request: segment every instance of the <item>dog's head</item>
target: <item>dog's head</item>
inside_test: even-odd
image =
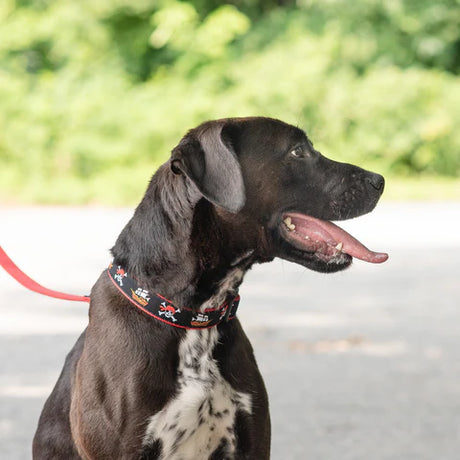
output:
[[[384,177],[355,166],[330,160],[320,154],[302,130],[275,119],[256,117],[217,120],[205,123],[190,131],[172,152],[171,167],[176,174],[184,174],[198,189],[203,196],[216,207],[217,212],[235,232],[240,232],[245,235],[244,240],[260,246],[258,249],[263,259],[278,257],[292,261],[318,271],[331,272],[340,270],[350,265],[353,257],[373,263],[384,262],[388,255],[367,250],[362,244],[331,221],[352,218],[372,211],[384,189]],[[252,232],[254,239],[247,235]]]

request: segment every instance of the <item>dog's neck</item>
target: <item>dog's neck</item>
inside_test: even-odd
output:
[[[112,250],[115,263],[120,265],[147,288],[166,297],[178,305],[201,309],[217,306],[236,295],[245,273],[254,262],[252,248],[232,247],[227,236],[228,231],[220,220],[214,206],[204,199],[194,185],[183,176],[174,175],[166,164],[161,167],[153,177],[146,193],[131,219],[119,236]]]

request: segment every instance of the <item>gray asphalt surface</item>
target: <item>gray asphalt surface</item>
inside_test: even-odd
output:
[[[252,342],[269,392],[272,420],[272,458],[276,460],[333,459],[350,460],[388,459],[455,460],[460,456],[460,204],[381,204],[374,213],[341,225],[372,249],[390,252],[390,261],[378,267],[357,261],[348,271],[332,275],[321,275],[282,261],[256,267],[247,275],[241,291],[240,318]],[[87,305],[47,298],[27,291],[1,271],[0,283],[0,459],[31,459],[31,442],[41,408],[60,372],[66,354],[87,322]],[[24,271],[46,287],[78,294],[88,293],[94,281],[110,260],[108,250],[133,211],[96,208],[0,208],[0,243]]]

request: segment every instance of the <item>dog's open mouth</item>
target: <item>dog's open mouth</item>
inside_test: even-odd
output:
[[[380,263],[385,262],[388,258],[388,254],[371,251],[355,238],[351,235],[333,223],[297,213],[288,213],[283,215],[281,227],[283,237],[292,245],[297,249],[303,252],[312,254],[324,262],[329,263],[345,263],[353,257],[371,263]]]

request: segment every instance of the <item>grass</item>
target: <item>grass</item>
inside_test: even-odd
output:
[[[151,170],[128,169],[113,170],[105,175],[100,175],[89,180],[81,178],[65,177],[48,177],[38,181],[28,182],[22,178],[8,178],[0,172],[0,205],[5,206],[40,205],[67,205],[71,206],[92,205],[121,206],[134,206],[139,202],[148,184],[149,179],[156,168],[152,166]],[[434,177],[407,178],[396,176],[386,176],[386,184],[383,201],[460,201],[460,179],[450,179]]]
[[[435,177],[409,178],[392,177],[386,177],[386,186],[383,198],[386,201],[460,201],[460,179],[450,179]]]

